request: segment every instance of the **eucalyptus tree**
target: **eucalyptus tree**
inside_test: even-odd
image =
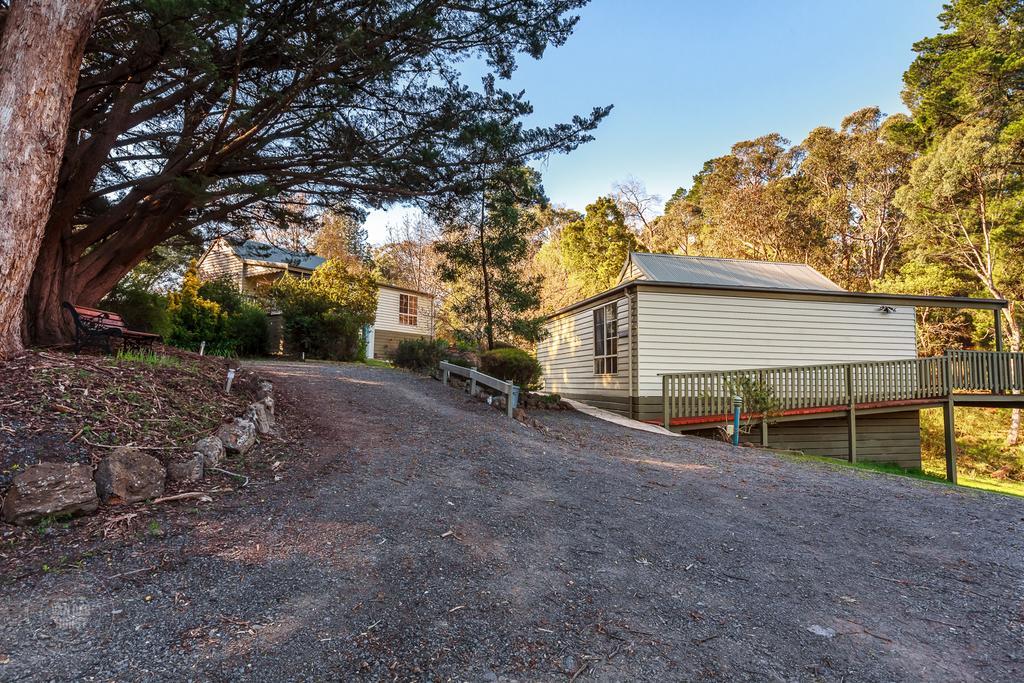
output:
[[[798,171],[810,182],[813,192],[809,208],[821,221],[832,255],[832,273],[843,286],[868,291],[902,264],[907,217],[896,205],[897,191],[907,182],[916,151],[902,142],[900,134],[907,124],[906,116],[885,117],[877,107],[867,107],[845,117],[838,130],[827,127],[815,128],[801,145],[805,154]]]
[[[924,153],[914,164],[908,185],[900,191],[899,204],[910,218],[910,237],[921,260],[955,268],[975,281],[982,292],[1011,302],[1003,314],[1011,350],[1021,350],[1024,285],[1024,115],[1024,3],[1019,0],[957,0],[946,5],[940,16],[944,31],[913,46],[918,55],[905,75],[904,99],[918,128]],[[1015,410],[1007,443],[1020,443],[1021,412]]]

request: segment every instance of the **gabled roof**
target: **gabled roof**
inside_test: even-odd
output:
[[[266,263],[294,267],[311,271],[323,264],[327,259],[311,254],[304,254],[287,250],[268,244],[251,240],[247,240],[243,242],[229,242],[234,253],[245,261]]]
[[[669,255],[632,252],[623,267],[620,282],[627,273],[631,263],[642,274],[640,279],[651,282],[719,287],[749,287],[804,291],[846,291],[810,266],[805,264],[769,262],[763,261]]]

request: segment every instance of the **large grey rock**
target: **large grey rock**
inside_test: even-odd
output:
[[[116,449],[100,462],[95,473],[97,492],[104,502],[115,502],[132,503],[163,496],[166,474],[165,468],[158,459],[134,448],[122,447]]]
[[[258,399],[262,399],[273,395],[273,385],[270,381],[263,380],[258,383],[257,394]]]
[[[256,429],[259,434],[268,434],[272,433],[274,425],[274,417],[266,407],[262,401],[251,404],[248,408],[245,417],[254,424]]]
[[[193,453],[191,457],[184,461],[177,461],[168,463],[167,468],[167,478],[173,482],[195,482],[202,479],[204,471],[204,456],[200,453]]]
[[[235,417],[231,422],[222,424],[217,433],[217,437],[221,440],[227,452],[231,454],[244,454],[256,443],[256,429],[254,423],[248,419]]]
[[[15,476],[5,498],[2,511],[4,521],[16,524],[30,524],[48,516],[60,516],[90,513],[96,510],[99,503],[95,484],[92,479],[91,469],[87,465],[58,463],[41,463],[32,466]]]
[[[217,436],[209,436],[203,438],[196,442],[192,449],[194,454],[200,455],[203,461],[204,467],[215,467],[219,465],[225,454],[225,446],[221,439]]]
[[[276,406],[276,403],[272,396],[267,396],[262,399],[258,402],[263,404],[271,415],[272,416],[276,414],[275,410]]]

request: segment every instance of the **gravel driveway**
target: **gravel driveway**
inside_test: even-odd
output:
[[[282,413],[290,437],[302,444],[287,451],[279,482],[269,472],[238,493],[219,496],[212,507],[168,509],[160,534],[98,550],[83,545],[72,569],[6,578],[0,591],[0,676],[4,680],[392,680],[1015,680],[1024,680],[1024,500],[784,458],[766,451],[626,430],[576,413],[536,412],[541,427],[508,421],[500,413],[432,380],[396,371],[357,366],[276,363],[260,367],[286,394]]]

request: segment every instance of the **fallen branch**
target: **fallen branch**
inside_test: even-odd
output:
[[[232,472],[221,468],[215,467],[207,467],[206,470],[214,471],[222,473],[231,476],[239,478],[244,479],[244,484],[243,482],[240,488],[244,488],[248,485],[250,480],[248,476],[237,473]]]
[[[153,500],[151,504],[155,504],[187,499],[198,499],[199,502],[212,502],[212,498],[207,492],[197,491],[192,492],[186,492],[158,498]]]
[[[154,446],[138,445],[131,442],[123,445],[94,443],[83,437],[81,440],[90,446],[102,448],[118,448],[122,447],[149,450],[184,450],[179,446]]]
[[[132,523],[138,516],[138,512],[129,512],[108,520],[102,525],[101,530],[104,538],[109,537],[114,531],[117,526],[123,523],[125,527],[125,530],[130,530]]]
[[[578,669],[574,672],[569,680],[569,683],[574,683],[581,674],[590,667],[590,663],[585,661]]]

